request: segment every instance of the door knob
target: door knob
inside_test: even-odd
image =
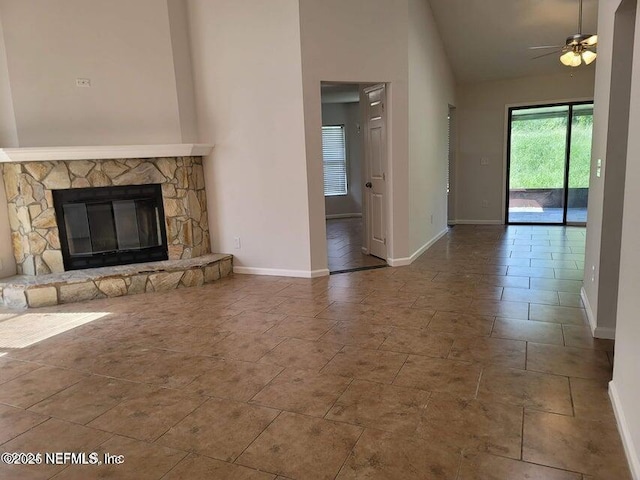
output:
[[[372,184],[371,182],[367,182],[365,185],[366,188],[372,188]]]

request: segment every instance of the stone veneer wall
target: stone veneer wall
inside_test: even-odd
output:
[[[18,274],[37,275],[63,272],[64,268],[58,230],[53,202],[52,190],[59,189],[148,184],[162,184],[169,260],[193,258],[210,252],[210,244],[202,157],[167,157],[169,158],[21,162],[3,164],[3,173],[8,205],[14,255],[17,263]]]

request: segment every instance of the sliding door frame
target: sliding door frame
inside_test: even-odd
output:
[[[573,117],[573,108],[578,105],[593,104],[593,98],[587,98],[583,99],[563,100],[551,102],[508,104],[505,108],[505,148],[503,170],[503,179],[505,187],[505,194],[503,197],[503,224],[508,225],[526,225],[559,226],[576,225],[580,226],[585,225],[581,222],[571,222],[567,223],[567,207],[569,191],[570,158],[571,152],[571,140]],[[564,200],[563,211],[563,219],[562,223],[528,222],[509,222],[509,205],[511,149],[512,117],[514,111],[531,108],[535,108],[556,107],[557,106],[568,106],[568,120],[565,151],[565,166],[564,170],[563,195]]]

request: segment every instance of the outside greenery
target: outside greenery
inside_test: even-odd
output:
[[[563,188],[565,166],[564,162],[567,127],[567,116],[552,118],[519,119],[512,122],[510,177],[510,189]],[[585,188],[589,186],[590,154],[591,156],[592,115],[578,115],[573,117],[569,188]]]

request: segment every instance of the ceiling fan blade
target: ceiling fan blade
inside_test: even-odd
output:
[[[550,52],[534,57],[530,59],[533,60],[548,56],[561,53],[563,52],[563,50],[560,50],[556,51]]]
[[[555,48],[559,48],[563,46],[561,45],[548,45],[546,46],[539,46],[527,47],[531,50],[544,49]]]

